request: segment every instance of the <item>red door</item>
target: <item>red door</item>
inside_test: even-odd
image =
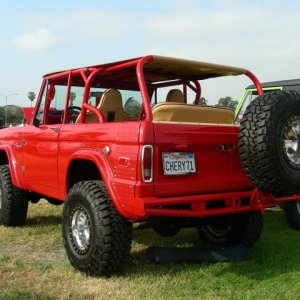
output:
[[[57,163],[58,141],[59,130],[61,125],[59,124],[48,124],[46,125],[40,125],[39,127],[31,126],[25,126],[24,129],[23,152],[24,150],[22,170],[24,182],[28,188],[34,190],[32,191],[43,193],[43,187],[58,189]]]

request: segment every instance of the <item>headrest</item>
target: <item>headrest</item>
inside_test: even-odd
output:
[[[173,89],[169,91],[166,98],[166,102],[170,102],[185,103],[185,102],[184,96],[181,90],[177,89]]]

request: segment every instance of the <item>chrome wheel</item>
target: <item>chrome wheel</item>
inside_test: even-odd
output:
[[[298,115],[292,117],[288,119],[284,126],[282,134],[282,141],[284,153],[290,166],[294,168],[295,169],[300,169],[300,144],[299,146],[300,140],[300,116]]]
[[[91,227],[89,215],[85,209],[81,207],[76,207],[73,211],[72,215],[71,224],[71,232],[73,243],[75,247],[77,252],[81,254],[85,254],[88,250],[91,242]]]

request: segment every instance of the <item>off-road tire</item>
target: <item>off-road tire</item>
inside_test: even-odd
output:
[[[120,271],[126,258],[130,254],[132,239],[132,223],[119,214],[114,205],[103,183],[95,180],[96,181],[84,181],[76,183],[69,191],[63,210],[62,225],[64,244],[69,259],[74,268],[87,274],[96,276],[100,275],[107,276]],[[72,219],[74,224],[78,213],[87,218],[86,224],[89,238],[84,247],[79,247],[75,235],[76,231],[72,230]]]
[[[17,188],[12,184],[10,172],[8,165],[0,166],[0,198],[1,196],[0,203],[0,225],[10,226],[14,227],[15,226],[21,226],[25,224],[27,213],[28,208],[28,204],[27,193],[21,189]]]
[[[298,201],[292,201],[294,202],[289,202],[282,205],[282,209],[284,210],[286,218],[291,228],[295,229],[296,230],[300,230],[300,202]]]
[[[241,122],[239,137],[239,147],[240,159],[248,177],[254,185],[264,192],[269,192],[277,197],[289,195],[300,191],[300,163],[296,162],[295,165],[288,157],[288,152],[286,148],[284,135],[285,136],[291,127],[292,122],[300,123],[300,94],[295,91],[276,91],[259,96],[248,106]],[[297,155],[300,154],[300,145],[296,150]]]
[[[263,227],[263,219],[262,215],[260,211],[256,211],[243,214],[237,215],[217,217],[213,219],[206,224],[202,224],[197,227],[199,236],[203,242],[213,246],[229,246],[239,244],[241,244],[250,249],[256,242],[259,238]]]

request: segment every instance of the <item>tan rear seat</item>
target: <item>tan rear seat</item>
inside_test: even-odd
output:
[[[231,109],[206,106],[197,106],[188,104],[180,103],[168,103],[164,102],[156,105],[152,108],[153,121],[161,121],[180,122],[203,123],[231,124],[233,123],[234,119],[234,113]]]
[[[183,94],[181,90],[177,89],[171,89],[168,93],[166,98],[166,102],[172,102],[181,103],[185,103],[185,99]]]

